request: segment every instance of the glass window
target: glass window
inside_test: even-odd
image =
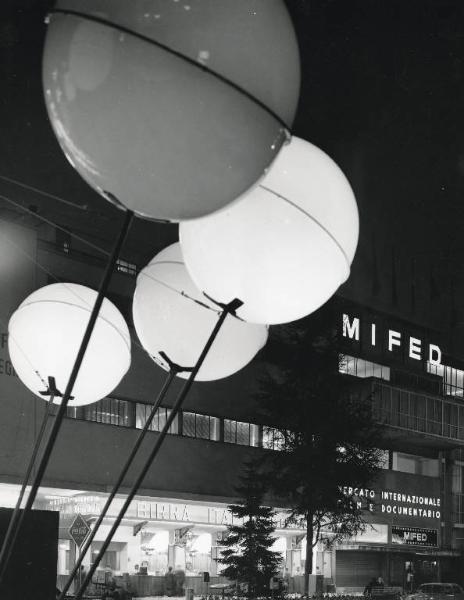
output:
[[[251,425],[247,423],[237,422],[236,426],[237,428],[237,432],[236,443],[243,445],[250,445],[250,429]]]
[[[371,362],[360,358],[346,355],[339,355],[339,372],[361,378],[374,377],[386,380],[390,380],[390,367]]]
[[[278,450],[282,450],[285,446],[285,437],[283,432],[277,429],[271,427],[263,426],[263,432],[262,445],[264,449]]]
[[[444,379],[445,388],[445,394],[453,396],[464,397],[464,371],[456,368],[445,365],[435,365],[428,362],[427,365],[427,372],[433,374],[440,376]]]
[[[393,470],[407,473],[416,474],[416,461],[414,457],[396,452],[394,452],[393,457]]]
[[[103,558],[101,560],[100,565],[103,565],[103,569],[114,571],[119,571],[120,567],[120,552],[113,550],[108,550],[103,554]],[[98,549],[92,549],[92,563],[95,561],[99,553]]]
[[[157,411],[150,425],[149,429],[153,431],[161,431],[166,423],[171,412],[168,408],[161,407]],[[136,428],[140,429],[144,427],[150,414],[152,406],[138,403],[136,406]],[[169,429],[169,433],[174,434],[178,434],[178,418],[176,416]]]
[[[121,272],[130,275],[135,276],[137,273],[137,268],[136,264],[132,263],[129,262],[122,259],[118,259],[117,262],[117,268],[118,272]]]
[[[463,483],[464,483],[463,471],[464,469],[463,465],[454,463],[452,466],[452,493],[463,493],[464,491]]]
[[[129,402],[112,398],[105,398],[96,403],[85,407],[83,419],[95,422],[129,427],[133,425],[131,418],[131,405]]]
[[[393,455],[393,470],[414,474],[438,477],[439,473],[439,463],[438,459],[418,456],[404,453],[394,452]]]
[[[259,440],[259,430],[258,426],[253,424],[226,419],[224,419],[224,441],[241,445],[258,446]]]
[[[446,366],[444,371],[445,391],[447,395],[463,397],[464,393],[464,371],[451,367]]]
[[[200,414],[187,412],[184,412],[182,416],[182,431],[184,436],[213,440],[219,440],[219,424],[220,420],[218,418]]]
[[[437,365],[435,364],[431,364],[428,360],[427,363],[427,371],[428,373],[442,377],[444,376],[444,365],[442,364]]]
[[[380,456],[379,466],[383,469],[389,469],[389,451],[387,450],[380,450],[381,455]]]

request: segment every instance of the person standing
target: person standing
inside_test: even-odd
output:
[[[377,583],[377,580],[374,576],[368,583],[365,587],[364,591],[364,595],[368,597],[370,597],[372,592],[373,587],[375,587]]]
[[[175,590],[176,595],[181,596],[185,595],[184,594],[185,575],[185,571],[180,567],[182,566],[177,566],[174,574],[175,580]]]
[[[284,571],[282,581],[282,590],[284,594],[287,594],[289,589],[290,583],[290,576],[288,568],[285,568]]]
[[[164,590],[166,595],[168,596],[172,596],[175,594],[176,588],[176,580],[171,566],[170,566],[164,577]]]

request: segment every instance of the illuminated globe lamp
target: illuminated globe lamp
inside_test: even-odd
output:
[[[50,400],[49,377],[53,377],[57,392],[63,394],[69,379],[97,295],[96,291],[82,285],[66,283],[56,283],[38,289],[25,299],[11,317],[8,326],[9,337],[8,342],[11,361],[21,381],[36,395],[46,400]],[[96,402],[111,393],[128,370],[131,362],[131,344],[129,330],[121,313],[108,299],[104,299],[69,402],[68,406],[79,406]],[[61,396],[56,394],[53,400],[55,404],[61,403]]]
[[[348,277],[357,244],[359,228],[358,210],[353,192],[345,176],[339,168],[324,152],[304,140],[293,137],[290,143],[284,146],[264,179],[252,190],[232,205],[223,210],[203,218],[180,224],[180,238],[185,264],[197,287],[216,301],[226,303],[233,298],[239,298],[244,304],[237,312],[238,316],[250,322],[274,324],[294,321],[314,311],[327,301]]]
[[[73,166],[92,187],[108,198],[114,197],[139,215],[162,220],[175,221],[203,216],[228,204],[257,182],[277,154],[292,124],[298,100],[300,76],[298,46],[292,25],[283,0],[256,0],[172,1],[148,0],[141,2],[122,0],[59,0],[50,15],[43,60],[43,86],[49,117],[62,149]]]
[[[159,366],[167,370],[169,366],[159,352],[163,352],[173,363],[188,368],[194,367],[217,321],[221,309],[203,296],[193,283],[184,265],[179,244],[175,243],[162,251],[139,273],[133,303],[133,318],[136,331],[143,347]],[[268,336],[267,326],[247,323],[228,315],[196,377],[196,381],[206,381],[224,378],[236,372],[248,364],[265,344]],[[177,375],[185,379],[189,377],[189,372],[182,372]]]

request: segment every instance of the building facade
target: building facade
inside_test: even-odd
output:
[[[424,581],[445,580],[459,581],[464,525],[464,365],[448,353],[446,335],[438,329],[434,330],[340,296],[330,304],[341,331],[341,376],[351,379],[354,391],[371,396],[376,418],[385,426],[384,469],[370,490],[346,488],[345,493],[355,496],[366,513],[367,528],[360,536],[334,548],[317,547],[312,555],[315,571],[339,591],[361,591],[372,577],[382,576],[387,583],[408,589]],[[223,381],[195,384],[182,411],[173,423],[157,462],[153,465],[100,565],[118,575],[162,577],[168,567],[180,568],[192,577],[200,577],[206,571],[214,577],[219,575],[216,561],[227,524],[232,520],[226,504],[237,500],[235,490],[244,460],[275,449],[275,430],[259,421],[253,397],[264,354],[239,373]],[[125,460],[149,414],[150,407],[163,381],[164,372],[144,353],[133,333],[133,356],[131,370],[111,396],[87,407],[69,408],[36,503],[37,508],[60,511],[59,574],[64,578],[71,568],[77,551],[69,531],[76,514],[93,524]],[[54,227],[29,228],[1,220],[0,255],[5,284],[0,301],[1,317],[0,372],[2,412],[0,427],[0,504],[12,507],[46,406],[20,383],[9,360],[7,344],[8,319],[20,302],[34,289],[56,281],[70,281],[97,288],[105,260]],[[87,564],[96,555],[117,511],[165,421],[180,383],[176,383],[155,419],[140,454],[91,549]],[[306,556],[304,530],[286,527],[280,514],[275,545],[295,581],[303,573]],[[122,256],[112,280],[109,295],[131,325],[130,306],[137,272],[142,266]]]
[[[460,362],[447,353],[446,338],[440,331],[427,329],[409,321],[342,300],[338,309],[342,339],[343,358],[340,371],[354,380],[352,384],[371,396],[376,420],[384,425],[384,469],[371,490],[350,490],[366,508],[368,527],[356,540],[349,541],[337,548],[335,565],[337,586],[357,587],[379,575],[390,584],[410,589],[423,582],[443,580],[454,581],[460,578],[459,569],[462,544],[462,517],[459,512],[462,494],[461,479],[461,448],[464,440],[462,403],[464,374]]]

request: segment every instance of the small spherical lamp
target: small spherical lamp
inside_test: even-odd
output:
[[[42,287],[26,298],[10,318],[8,329],[9,334],[8,343],[11,361],[20,379],[36,395],[46,400],[51,398],[42,392],[47,392],[49,377],[53,377],[58,391],[63,394],[67,384],[97,295],[96,291],[82,285],[66,283],[57,283]],[[92,403],[110,394],[120,381],[129,368],[131,359],[131,344],[129,330],[120,312],[108,299],[104,299],[73,390],[69,406],[78,406]],[[53,402],[59,404],[62,398],[56,395]]]
[[[232,205],[223,210],[203,218],[180,224],[180,238],[185,264],[197,287],[216,301],[227,302],[236,297],[244,303],[236,314],[249,322],[274,324],[294,321],[314,311],[330,298],[339,286],[348,278],[357,243],[359,226],[357,206],[351,187],[341,170],[324,152],[306,141],[293,137],[290,143],[284,147],[260,184]]]
[[[194,367],[219,317],[220,308],[205,298],[194,285],[189,276],[184,265],[179,244],[174,244],[160,252],[139,274],[133,303],[133,316],[135,328],[142,345],[161,368],[167,369],[167,364],[160,355],[160,351],[164,352],[170,360],[184,367]],[[267,341],[268,333],[266,326],[243,322],[228,314],[195,379],[201,381],[216,380],[231,375],[248,364]],[[183,372],[178,375],[185,379],[189,376],[189,372]]]
[[[106,197],[112,195],[139,215],[171,221],[199,217],[228,204],[257,181],[278,152],[293,121],[299,94],[299,55],[294,31],[283,0],[146,1],[114,0],[59,0],[50,17],[43,59],[43,79],[46,104],[51,122],[60,144],[70,162],[91,186]]]

